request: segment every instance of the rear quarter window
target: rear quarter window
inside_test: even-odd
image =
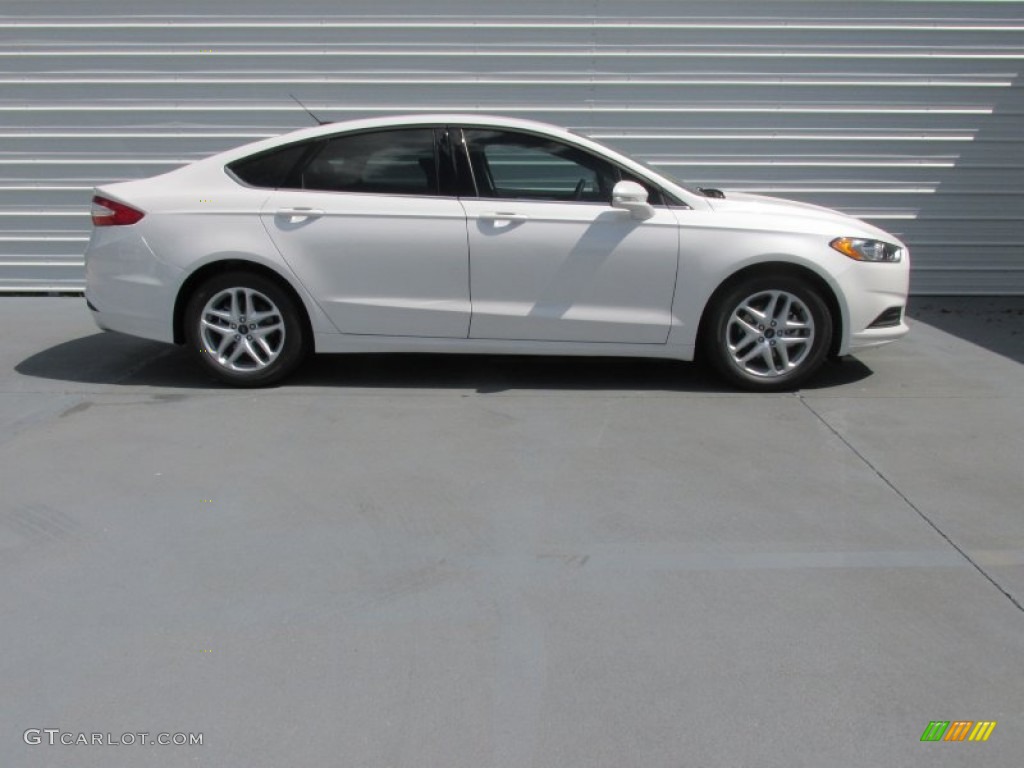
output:
[[[289,176],[310,147],[309,141],[270,150],[231,162],[226,167],[240,181],[253,187],[276,188],[287,186]]]

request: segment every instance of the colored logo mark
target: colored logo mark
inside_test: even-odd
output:
[[[930,721],[919,740],[928,742],[941,741],[987,741],[997,725],[997,721]]]

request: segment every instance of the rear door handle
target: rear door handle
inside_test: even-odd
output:
[[[512,212],[487,212],[479,214],[479,219],[487,221],[496,221],[500,220],[509,221],[526,221],[529,217],[525,214],[520,214]]]

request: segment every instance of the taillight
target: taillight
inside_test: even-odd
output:
[[[130,225],[136,223],[144,217],[144,213],[128,205],[100,196],[94,196],[92,200],[91,216],[93,225],[97,227],[104,226]]]

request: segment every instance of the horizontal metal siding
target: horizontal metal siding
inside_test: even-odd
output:
[[[165,3],[13,1],[0,11],[0,291],[80,289],[92,185],[151,175],[237,144],[307,125],[309,120],[288,96],[292,92],[326,119],[427,110],[475,111],[533,117],[582,130],[695,184],[766,193],[831,206],[873,221],[908,240],[914,252],[913,289],[916,293],[1024,293],[1024,103],[1020,74],[1024,53],[1024,2],[855,2],[747,0],[743,2],[518,2],[513,12],[496,16],[487,4],[439,0],[421,8],[398,2],[305,2],[291,15],[277,2],[178,2],[169,16]]]

